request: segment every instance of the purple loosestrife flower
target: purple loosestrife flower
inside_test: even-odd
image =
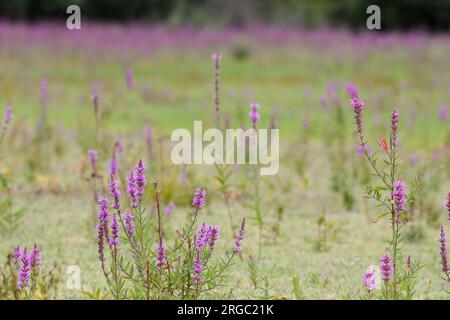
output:
[[[30,257],[27,252],[27,249],[25,248],[21,257],[22,266],[19,268],[18,275],[17,288],[20,290],[25,287],[28,287],[31,279],[31,264]]]
[[[195,244],[196,242],[196,250],[200,251],[202,249],[205,247],[208,241],[209,226],[207,224],[203,223],[197,230],[198,234],[197,233]]]
[[[448,196],[444,204],[448,211],[448,220],[450,220],[450,193],[449,191]]]
[[[365,155],[365,148],[366,148],[368,153],[371,153],[372,150],[370,146],[369,145],[365,145],[365,147],[362,145],[358,145],[357,148],[357,152],[359,157],[364,157]]]
[[[245,236],[245,218],[244,218],[241,225],[240,229],[236,232],[235,239],[234,244],[235,242],[235,246],[233,252],[236,253],[240,253],[242,248],[242,242]]]
[[[98,212],[98,218],[99,220],[97,225],[98,233],[97,239],[98,249],[98,255],[100,262],[101,260],[102,269],[104,269],[104,263],[105,259],[104,254],[104,243],[105,239],[108,239],[108,223],[110,214],[108,210],[109,204],[108,200],[104,197],[98,201],[98,203],[100,208]]]
[[[164,243],[162,242],[162,238],[158,244],[156,251],[156,264],[158,268],[158,272],[161,274],[163,270],[163,266],[167,263],[166,256],[166,247]]]
[[[194,194],[193,200],[192,201],[192,205],[195,206],[196,210],[197,211],[198,211],[204,207],[206,202],[206,192],[203,188],[199,187],[201,188],[197,188]]]
[[[348,83],[346,87],[347,94],[352,98],[356,97],[358,94],[358,88],[352,83]]]
[[[219,238],[220,234],[220,227],[218,226],[210,226],[209,230],[208,231],[208,244],[211,249],[213,249],[215,245],[215,244]]]
[[[374,289],[376,288],[376,274],[374,270],[366,270],[363,275],[363,285],[365,286],[369,293]]]
[[[109,172],[111,176],[116,176],[118,172],[118,165],[116,157],[116,152],[114,151],[110,160],[109,165]]]
[[[450,275],[448,262],[447,239],[445,231],[443,226],[441,224],[440,231],[440,239],[439,237],[440,247],[441,267],[442,272],[448,277],[450,278]]]
[[[405,211],[406,209],[406,186],[405,182],[401,181],[395,181],[394,185],[394,189],[392,193],[392,198],[394,203],[395,215],[395,219],[396,223],[400,223],[400,216],[401,212]]]
[[[220,126],[220,72],[220,62],[223,56],[219,53],[215,53],[212,55],[212,59],[214,63],[215,73],[214,85],[215,97],[214,96],[215,112],[216,124]]]
[[[438,150],[434,150],[436,151],[433,151],[433,159],[436,161],[438,161],[440,157],[439,151]]]
[[[203,263],[200,256],[200,252],[197,250],[196,256],[194,264],[194,275],[192,276],[193,280],[197,282],[198,283],[200,282],[202,278],[203,268]]]
[[[439,114],[439,118],[443,121],[445,121],[447,119],[448,115],[448,110],[446,106],[442,105],[441,107],[440,105]]]
[[[260,109],[260,105],[257,103],[255,102],[251,104],[250,107],[251,110],[248,115],[253,124],[253,127],[256,127],[257,122],[260,120],[260,115],[258,111]]]
[[[357,97],[359,96],[356,96],[350,100],[354,110],[355,116],[355,120],[357,128],[358,135],[362,138],[363,127],[362,126],[362,110],[364,106],[364,102]]]
[[[398,146],[398,125],[400,113],[396,111],[393,111],[391,115],[391,141],[394,148]]]
[[[9,124],[12,120],[13,114],[13,108],[12,104],[8,103],[5,110],[3,122],[3,129],[5,132]]]
[[[17,264],[19,261],[22,255],[21,249],[18,245],[14,250],[13,255],[14,260],[14,264]]]
[[[135,226],[134,223],[134,216],[128,211],[123,214],[124,222],[128,235],[130,236],[133,234]]]
[[[30,253],[30,262],[32,267],[40,267],[41,265],[41,251],[35,242],[33,249]]]
[[[91,166],[92,170],[92,175],[93,177],[97,176],[97,168],[98,154],[96,150],[90,149],[88,151],[88,156],[89,162]]]
[[[119,225],[118,220],[116,215],[115,214],[112,216],[111,227],[111,235],[108,242],[110,247],[115,249],[114,250],[116,251],[119,244]]]
[[[165,208],[164,210],[165,214],[170,215],[171,215],[173,211],[176,207],[176,205],[172,202],[170,202]]]
[[[136,208],[137,206],[136,188],[135,181],[134,171],[132,170],[131,170],[128,175],[127,182],[127,194],[130,199],[132,208]]]
[[[112,203],[111,208],[118,210],[120,210],[120,199],[121,195],[120,190],[118,187],[117,182],[114,178],[111,174],[109,188],[110,194],[113,200],[113,205]]]
[[[138,204],[142,201],[142,197],[144,192],[144,188],[146,184],[145,169],[146,169],[144,164],[142,160],[139,160],[138,164],[136,165],[134,179],[135,179],[136,193],[136,200]]]
[[[125,77],[126,79],[127,88],[131,90],[133,87],[133,73],[131,68],[127,68]]]
[[[97,114],[98,113],[99,99],[98,95],[94,95],[96,94],[92,95],[91,96],[91,100],[93,104],[95,113]]]
[[[390,277],[393,271],[393,265],[391,256],[385,255],[380,258],[381,264],[378,266],[380,267],[383,281],[388,282],[390,281]]]

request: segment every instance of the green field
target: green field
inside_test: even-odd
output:
[[[191,200],[196,187],[202,186],[208,191],[207,208],[200,213],[199,221],[221,225],[222,234],[216,248],[220,252],[230,251],[233,241],[226,209],[218,188],[214,166],[187,166],[188,182],[184,185],[179,183],[181,168],[170,163],[170,133],[177,128],[193,129],[193,120],[202,120],[209,126],[214,126],[214,70],[211,53],[221,52],[221,117],[229,120],[230,128],[251,127],[248,115],[250,102],[257,101],[261,106],[260,128],[268,128],[272,120],[280,131],[280,172],[276,175],[262,178],[264,221],[261,256],[258,260],[258,230],[250,204],[254,183],[248,167],[236,168],[231,178],[230,204],[235,222],[247,217],[247,234],[241,256],[234,260],[223,288],[206,293],[203,298],[359,299],[363,297],[362,274],[369,265],[379,265],[379,257],[389,251],[390,223],[386,218],[374,223],[382,210],[364,196],[364,187],[376,179],[367,176],[368,167],[357,154],[353,111],[345,87],[350,81],[358,87],[360,97],[365,101],[364,122],[370,146],[376,151],[378,138],[389,136],[390,114],[393,109],[400,111],[400,175],[410,184],[419,175],[423,184],[414,212],[410,212],[403,228],[402,261],[409,255],[424,265],[417,275],[414,299],[448,299],[449,283],[441,279],[439,253],[439,227],[442,223],[449,230],[448,213],[442,204],[450,190],[450,119],[439,119],[439,107],[450,105],[450,78],[449,73],[450,39],[447,35],[405,34],[368,35],[340,33],[322,38],[313,32],[295,33],[283,40],[262,31],[258,39],[253,31],[221,38],[221,31],[211,31],[206,35],[193,34],[205,42],[191,44],[175,30],[163,34],[170,42],[152,48],[152,34],[145,38],[146,28],[139,34],[152,50],[141,52],[142,43],[133,45],[133,38],[125,36],[129,30],[111,26],[112,39],[102,39],[109,27],[88,26],[82,31],[91,33],[72,37],[54,26],[41,26],[33,37],[32,27],[11,25],[0,37],[0,104],[13,103],[14,116],[1,147],[0,173],[9,186],[2,189],[2,198],[12,199],[12,211],[25,209],[15,228],[3,228],[0,234],[0,264],[4,264],[8,253],[17,245],[31,247],[36,241],[42,248],[43,269],[49,270],[55,266],[57,289],[44,298],[89,298],[79,290],[69,290],[66,285],[68,265],[80,266],[82,288],[90,292],[105,285],[97,257],[95,220],[97,209],[93,201],[87,149],[96,149],[99,153],[98,171],[103,175],[97,182],[100,193],[107,194],[108,163],[116,140],[123,140],[124,152],[119,164],[123,175],[142,157],[147,164],[149,185],[144,196],[150,205],[149,221],[155,221],[150,181],[161,181],[163,207],[173,201],[177,206],[171,216],[163,215],[163,229],[167,238],[172,239],[192,211]],[[143,129],[150,120],[154,130],[153,157],[148,161]],[[260,288],[255,290],[249,278],[248,256],[257,260]],[[100,115],[99,138],[95,139],[96,126],[91,96],[98,94]],[[48,100],[40,102],[40,82],[43,77],[48,80]],[[133,69],[133,89],[126,89],[125,69]],[[336,99],[338,104],[325,109],[320,105],[320,96],[326,96],[329,104]],[[292,278],[298,276],[301,289],[294,294]],[[9,210],[3,199],[0,218],[5,220]],[[419,158],[414,167],[408,160],[413,153]],[[331,84],[335,93],[326,93]]]

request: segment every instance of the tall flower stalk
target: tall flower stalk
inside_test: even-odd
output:
[[[232,167],[230,165],[222,164],[215,164],[216,171],[217,173],[216,178],[219,183],[219,190],[222,195],[224,201],[228,216],[231,231],[232,235],[235,231],[232,211],[230,201],[231,189],[230,191],[231,185],[230,181],[233,173]],[[215,73],[214,80],[214,99],[215,113],[214,117],[215,121],[215,124],[218,129],[223,129],[220,116],[221,108],[221,98],[220,63],[223,56],[219,53],[215,53],[212,57],[214,64],[214,69]]]
[[[379,218],[386,216],[390,216],[392,235],[389,243],[391,248],[392,266],[392,299],[398,299],[398,288],[399,280],[398,275],[399,265],[399,245],[401,241],[401,228],[403,220],[403,216],[406,210],[408,199],[405,182],[398,179],[398,162],[399,158],[398,153],[399,140],[398,133],[400,114],[394,110],[391,115],[391,125],[389,145],[384,138],[380,139],[378,144],[386,159],[384,161],[385,167],[380,168],[377,163],[376,153],[369,154],[369,150],[368,145],[364,137],[364,130],[362,118],[362,113],[364,106],[363,102],[356,94],[351,100],[354,111],[357,136],[359,140],[361,149],[364,150],[364,154],[380,183],[378,186],[369,186],[366,191],[368,196],[376,201],[382,207],[386,210]]]
[[[110,200],[103,197],[99,200],[98,223],[98,258],[110,295],[116,299],[199,299],[204,293],[212,290],[223,282],[226,269],[230,266],[235,255],[241,251],[244,237],[244,221],[236,237],[233,248],[227,258],[214,259],[214,255],[220,235],[220,227],[202,224],[195,233],[196,224],[206,203],[206,190],[200,187],[196,189],[192,200],[193,212],[182,231],[177,231],[173,244],[169,245],[169,236],[164,234],[161,212],[159,182],[154,182],[154,207],[156,211],[156,224],[152,224],[152,217],[146,213],[144,195],[147,182],[144,163],[140,160],[128,177],[127,195],[130,199],[129,203],[122,203],[119,185],[112,175],[109,186]],[[90,297],[95,294],[86,292]]]

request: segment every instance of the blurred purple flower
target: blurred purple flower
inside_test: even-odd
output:
[[[240,253],[242,248],[242,242],[245,236],[245,218],[244,218],[241,225],[240,229],[236,232],[235,239],[234,244],[235,242],[235,246],[233,252],[236,253]]]
[[[173,211],[176,207],[176,205],[172,202],[170,202],[165,208],[164,210],[165,214],[170,215],[171,215]]]
[[[110,194],[113,200],[113,205],[112,203],[111,208],[118,210],[120,210],[120,199],[121,195],[120,190],[118,186],[117,182],[114,178],[111,174],[109,188]]]
[[[197,251],[195,260],[194,265],[194,271],[193,280],[197,282],[198,283],[200,282],[202,278],[203,268],[203,263],[200,256],[200,252],[198,251]]]
[[[448,261],[448,246],[446,234],[443,226],[441,224],[440,231],[440,236],[439,240],[440,244],[440,248],[441,268],[442,272],[448,277],[450,278],[450,275]]]
[[[398,145],[398,125],[400,113],[396,111],[393,111],[391,115],[391,140],[393,147],[397,147]]]
[[[442,105],[441,107],[440,105],[439,114],[439,118],[443,121],[445,121],[447,119],[448,115],[448,110],[446,106]]]
[[[409,158],[409,163],[411,167],[415,167],[417,163],[417,156],[415,154],[411,154]]]
[[[156,264],[158,268],[158,272],[161,274],[163,270],[162,268],[166,263],[167,262],[166,257],[166,247],[164,243],[162,242],[162,238],[158,244],[156,251]]]
[[[358,88],[352,83],[348,83],[346,87],[347,94],[352,98],[356,97],[358,94]]]
[[[133,87],[133,73],[131,68],[127,68],[125,77],[126,79],[127,88],[131,90]]]
[[[260,115],[258,111],[260,109],[260,105],[257,103],[255,102],[250,105],[251,110],[249,113],[249,117],[252,122],[254,127],[256,127],[257,122],[260,120]]]
[[[133,233],[135,228],[134,221],[134,217],[130,212],[126,211],[123,215],[125,227],[129,236],[132,236]]]

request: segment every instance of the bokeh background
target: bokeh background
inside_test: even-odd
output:
[[[408,213],[409,223],[405,225],[402,262],[408,254],[425,265],[417,278],[416,298],[448,299],[446,283],[441,279],[438,242],[439,225],[449,225],[443,202],[450,188],[450,64],[450,1],[301,0],[267,1],[247,0],[199,1],[173,0],[0,0],[0,108],[13,104],[13,118],[0,145],[0,265],[15,246],[31,246],[36,242],[42,247],[44,272],[52,271],[53,281],[44,298],[87,298],[81,292],[65,287],[65,272],[68,265],[81,266],[83,289],[91,291],[106,285],[100,272],[96,244],[96,207],[92,193],[107,194],[110,160],[117,155],[123,195],[127,172],[142,157],[148,165],[148,181],[160,180],[163,206],[177,205],[171,214],[164,215],[163,229],[170,241],[191,212],[192,193],[199,185],[207,189],[207,207],[202,212],[202,222],[221,225],[223,231],[216,250],[227,253],[234,238],[229,227],[227,209],[213,166],[174,166],[170,160],[170,133],[179,127],[192,130],[193,120],[203,120],[205,127],[214,125],[214,53],[221,52],[221,119],[229,128],[250,127],[249,104],[255,101],[261,104],[259,128],[280,128],[280,174],[262,179],[264,218],[262,233],[262,254],[257,264],[260,283],[257,289],[249,278],[251,257],[258,256],[259,227],[251,208],[255,184],[246,167],[233,167],[227,195],[235,222],[248,217],[246,240],[242,258],[232,266],[226,286],[206,298],[360,299],[364,293],[361,281],[363,271],[387,252],[390,231],[387,219],[374,223],[381,213],[376,204],[363,197],[365,186],[376,183],[357,147],[353,113],[347,88],[353,83],[364,103],[364,131],[372,151],[379,151],[377,140],[388,136],[392,109],[400,111],[400,173],[411,191],[416,180],[424,186]],[[73,3],[81,6],[81,30],[66,30],[66,7]],[[377,3],[381,9],[381,31],[366,30],[366,7]],[[98,175],[94,175],[87,150],[96,149]],[[145,196],[151,216],[154,196],[148,187]],[[98,109],[93,104],[92,95],[98,96]],[[0,287],[0,298],[6,297]]]
[[[174,26],[179,25],[212,26],[246,26],[256,24],[271,24],[310,27],[327,26],[343,26],[355,29],[363,29],[366,16],[365,9],[373,3],[382,7],[382,21],[383,29],[411,29],[448,30],[450,18],[450,2],[443,0],[402,0],[398,1],[380,0],[344,0],[338,1],[318,0],[314,1],[304,0],[145,0],[98,0],[94,1],[86,0],[19,0],[13,1],[1,0],[0,5],[0,16],[4,18],[19,20],[64,19],[66,7],[71,4],[78,4],[82,9],[83,18],[107,21],[129,22],[162,23]]]

